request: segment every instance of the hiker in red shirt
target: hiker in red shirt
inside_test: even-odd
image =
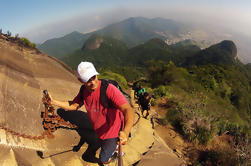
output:
[[[92,63],[88,62],[81,62],[78,66],[77,72],[79,81],[84,84],[84,90],[80,90],[77,96],[71,102],[65,101],[59,101],[54,99],[49,95],[51,99],[51,104],[62,108],[66,110],[75,110],[79,109],[83,104],[86,109],[91,122],[94,129],[100,140],[94,145],[89,144],[88,148],[82,157],[85,161],[89,161],[95,158],[96,152],[99,147],[102,147],[99,155],[99,161],[102,163],[108,163],[117,147],[117,143],[119,140],[121,144],[126,144],[128,140],[128,137],[134,122],[134,112],[130,105],[124,96],[118,88],[111,84],[108,84],[106,91],[106,95],[112,105],[111,107],[106,107],[100,102],[101,100],[100,92],[101,88],[101,81],[97,79],[99,74],[96,70]],[[78,151],[80,147],[75,147],[75,151]]]

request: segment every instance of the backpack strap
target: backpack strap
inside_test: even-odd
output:
[[[101,79],[100,95],[100,99],[101,105],[102,105],[106,108],[114,107],[113,106],[111,102],[108,98],[106,94],[107,86],[108,88],[109,82],[107,80]],[[83,84],[80,89],[80,101],[82,106],[83,104],[83,93],[85,89],[85,87]]]
[[[111,102],[108,98],[106,94],[107,88],[109,84],[109,82],[107,80],[101,79],[100,95],[100,100],[101,106],[102,104],[105,108],[109,108],[111,106]]]
[[[83,101],[83,94],[85,87],[83,84],[80,89],[80,101],[81,103],[79,104],[83,105],[84,104]]]

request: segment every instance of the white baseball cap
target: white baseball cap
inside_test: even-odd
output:
[[[86,83],[90,78],[96,75],[100,75],[99,74],[96,70],[94,66],[91,62],[81,62],[78,66],[77,71],[79,76],[82,81]]]

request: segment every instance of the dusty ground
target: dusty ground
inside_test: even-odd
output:
[[[155,124],[154,127],[155,132],[164,140],[166,144],[172,151],[178,157],[184,160],[184,162],[188,165],[192,164],[191,163],[191,161],[189,158],[190,155],[194,155],[197,153],[196,150],[192,144],[185,141],[184,140],[180,134],[170,125],[163,126],[158,124],[159,123],[153,123]],[[168,110],[168,108],[163,107],[163,102],[165,101],[160,101],[160,105],[157,104],[157,105],[151,108],[155,111],[151,113],[154,115],[152,116],[160,118],[165,116],[165,115]]]

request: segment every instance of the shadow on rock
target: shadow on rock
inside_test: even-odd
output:
[[[78,128],[73,130],[76,130],[80,136],[80,139],[79,144],[73,147],[73,151],[75,152],[79,151],[79,150],[84,143],[86,143],[88,144],[88,148],[87,149],[82,156],[82,158],[83,160],[88,162],[97,163],[100,165],[102,165],[102,164],[99,159],[95,157],[96,155],[96,151],[100,148],[101,144],[101,141],[98,136],[95,132],[93,128],[87,113],[86,113],[82,111],[65,111],[65,110],[60,108],[60,109],[57,110],[57,114],[66,121],[68,121],[72,124],[76,125]],[[61,128],[67,129],[68,128],[62,127],[58,127]]]

